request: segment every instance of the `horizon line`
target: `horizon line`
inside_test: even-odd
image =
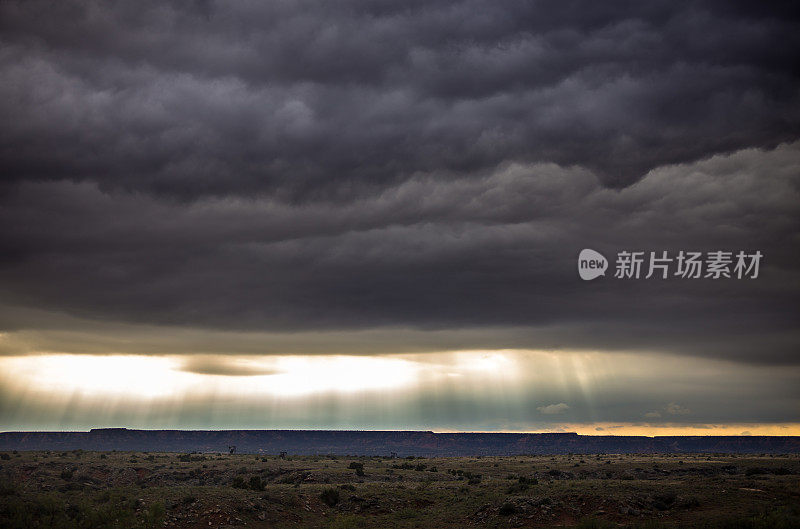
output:
[[[456,431],[446,431],[403,429],[382,429],[378,430],[360,429],[326,429],[322,428],[310,429],[271,428],[234,428],[224,429],[202,428],[141,428],[119,427],[97,427],[86,430],[71,429],[27,430],[0,430],[0,434],[21,433],[90,433],[94,431],[111,430],[154,432],[172,431],[185,432],[337,432],[356,433],[360,432],[379,433],[427,433],[437,435],[489,434],[508,435],[571,435],[585,437],[629,437],[652,438],[679,437],[703,437],[707,438],[716,437],[772,437],[776,438],[793,437],[800,437],[800,435],[752,434],[747,435],[737,434],[715,434],[654,435],[636,434],[593,433],[585,434],[572,431],[557,432],[547,431],[505,431],[501,430],[489,431],[472,430]]]

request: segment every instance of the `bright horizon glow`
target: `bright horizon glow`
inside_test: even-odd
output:
[[[510,376],[506,372],[514,362],[501,352],[480,352],[447,353],[447,364],[431,363],[400,356],[310,355],[233,356],[228,358],[214,358],[211,363],[221,372],[196,372],[189,358],[178,356],[47,354],[0,358],[3,375],[11,385],[23,385],[28,391],[44,393],[66,393],[97,397],[128,397],[148,399],[171,396],[191,392],[198,394],[214,393],[255,394],[268,394],[281,397],[293,397],[317,393],[352,393],[360,391],[401,389],[446,376],[480,375],[486,377]],[[226,368],[237,370],[235,375],[226,374]]]
[[[748,424],[709,424],[692,427],[682,426],[649,426],[630,424],[606,424],[605,431],[596,431],[598,423],[592,424],[572,424],[556,425],[536,430],[460,430],[428,428],[429,429],[413,428],[404,429],[396,428],[306,428],[311,431],[430,431],[436,434],[465,433],[504,433],[527,434],[554,433],[574,433],[584,436],[642,436],[646,437],[677,436],[695,437],[700,436],[800,436],[800,423]],[[299,430],[295,428],[255,428],[249,427],[229,428],[144,428],[120,425],[116,426],[101,426],[94,428],[54,428],[40,429],[35,431],[88,431],[95,429],[123,428],[132,430],[157,431],[172,429],[199,431],[262,430]],[[19,431],[14,429],[0,429],[0,432]]]
[[[795,371],[743,365],[725,361],[658,354],[597,352],[536,351],[508,349],[421,353],[398,355],[103,355],[50,353],[0,357],[0,423],[4,429],[78,430],[113,426],[140,429],[265,429],[488,431],[503,432],[573,432],[589,435],[800,435],[797,418],[770,416],[771,402],[750,397],[761,388],[770,387],[779,403],[796,397]]]
[[[621,423],[561,424],[557,424],[537,430],[496,430],[490,431],[468,430],[439,430],[433,429],[434,433],[575,433],[586,436],[645,436],[650,437],[669,436],[800,436],[800,422],[793,423],[773,423],[701,424],[689,426],[685,425],[653,425]]]
[[[46,393],[76,393],[89,396],[149,398],[163,397],[190,392],[207,393],[227,390],[234,393],[263,393],[289,397],[318,392],[351,392],[370,389],[402,387],[411,383],[417,374],[416,365],[405,360],[351,356],[315,357],[271,357],[265,360],[232,359],[239,367],[243,364],[256,370],[270,370],[274,373],[246,376],[197,373],[185,370],[182,358],[132,355],[107,356],[46,354],[42,355],[5,358],[0,361],[6,376],[17,384],[23,384],[32,391]]]

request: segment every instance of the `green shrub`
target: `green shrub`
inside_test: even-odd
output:
[[[111,496],[109,501],[101,504],[77,499],[66,501],[51,493],[31,497],[26,500],[9,504],[2,517],[2,526],[6,529],[25,529],[33,527],[68,529],[153,529],[163,526],[164,518],[164,507],[162,503],[154,503],[137,513],[136,509],[142,505],[117,494]]]
[[[666,492],[654,496],[653,506],[659,510],[667,510],[671,508],[675,503],[677,499],[677,494],[670,492]]]
[[[529,486],[527,484],[519,483],[515,483],[508,487],[507,492],[510,494],[519,494],[524,492],[528,490]]]
[[[354,469],[357,476],[364,476],[364,469],[363,471],[364,466],[363,463],[357,462],[351,462],[348,467],[350,469]]]
[[[320,497],[323,502],[330,507],[335,506],[339,502],[340,498],[340,494],[338,489],[331,487],[325,489],[321,492]]]
[[[8,481],[0,481],[0,497],[11,496],[17,494],[17,489],[12,482]]]
[[[165,514],[165,509],[163,503],[159,502],[150,505],[145,512],[141,524],[144,529],[153,529],[163,526]]]
[[[261,491],[265,490],[265,484],[259,476],[251,476],[249,483],[249,489],[256,491]]]

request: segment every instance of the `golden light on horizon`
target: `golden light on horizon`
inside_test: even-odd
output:
[[[39,354],[0,357],[0,390],[5,401],[4,425],[59,427],[63,424],[110,425],[137,427],[261,428],[426,429],[442,431],[566,431],[597,435],[737,435],[748,432],[754,435],[788,435],[800,432],[796,420],[765,422],[749,420],[756,412],[720,415],[721,403],[729,410],[754,405],[745,392],[769,386],[779,396],[794,393],[794,374],[715,360],[648,354],[514,350],[510,349],[417,353],[401,355],[137,355]],[[702,380],[703,394],[692,394],[689,388],[699,387]]]

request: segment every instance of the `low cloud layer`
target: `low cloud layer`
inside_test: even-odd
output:
[[[543,414],[548,415],[555,415],[563,413],[570,408],[566,403],[559,403],[557,404],[551,404],[544,406],[537,407],[537,410]]]
[[[271,198],[226,197],[177,203],[149,195],[103,191],[91,182],[26,182],[5,195],[0,221],[15,228],[4,231],[3,313],[8,340],[36,328],[58,330],[59,324],[38,311],[20,311],[18,306],[32,306],[88,320],[279,335],[295,334],[295,340],[319,351],[308,331],[332,334],[384,329],[375,336],[349,339],[354,353],[384,352],[391,341],[395,351],[418,350],[429,333],[431,348],[640,349],[727,357],[752,362],[796,362],[798,277],[794,242],[798,234],[800,146],[790,143],[770,152],[752,149],[691,164],[660,168],[625,190],[606,189],[588,170],[550,165],[506,165],[482,177],[443,181],[422,175],[372,196],[343,203],[290,204]],[[621,250],[760,250],[765,256],[758,280],[666,279],[619,280],[609,276],[588,283],[576,274],[576,256],[582,247],[596,248],[612,259]],[[285,352],[266,338],[261,352]],[[61,324],[76,332],[90,324]],[[328,342],[332,350],[345,339],[342,335]],[[94,328],[88,336],[119,331]]]

